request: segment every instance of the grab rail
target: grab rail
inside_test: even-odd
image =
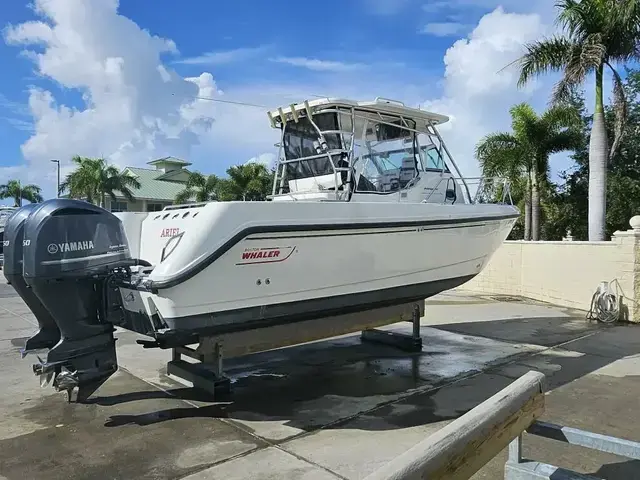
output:
[[[636,442],[545,422],[536,421],[526,429],[526,433],[537,436],[616,455],[640,461],[640,442]],[[522,434],[509,445],[509,456],[505,466],[505,480],[550,480],[556,478],[564,478],[578,480],[596,480],[595,477],[584,475],[551,465],[535,461],[525,461],[522,457]]]
[[[544,385],[545,375],[535,371],[530,371],[507,387],[459,418],[450,423],[423,441],[364,479],[366,480],[416,480],[420,479],[439,480],[457,480],[468,479],[505,448],[539,417],[543,414],[545,404]]]
[[[476,193],[473,198],[469,194],[468,199],[470,203],[474,204],[478,203],[480,195],[482,195],[488,179],[487,177],[466,177],[466,182],[472,185],[479,184]],[[510,182],[508,179],[501,177],[488,177],[493,181],[497,183],[502,182],[503,189],[500,203],[513,205],[513,201],[510,190]],[[431,191],[424,199],[423,203],[429,203],[428,201],[431,197],[445,181],[449,182],[452,178],[455,182],[464,180],[461,177],[443,176],[439,180],[434,187],[430,187]],[[477,179],[477,182],[472,181]],[[507,198],[509,201],[507,204]]]
[[[545,410],[545,375],[536,371],[530,371],[504,389],[365,478],[365,480],[458,480],[469,479],[507,446],[509,453],[502,478],[506,480],[550,480],[554,479],[599,480],[594,477],[533,460],[524,460],[522,453],[522,438],[524,433],[640,461],[640,442],[618,438],[538,420]]]

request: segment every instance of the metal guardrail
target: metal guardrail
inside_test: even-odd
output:
[[[569,444],[588,448],[602,452],[614,454],[631,459],[640,460],[640,443],[550,423],[536,421],[525,430],[529,434],[564,442]],[[598,477],[581,474],[551,465],[535,461],[524,461],[522,455],[522,434],[509,445],[509,458],[505,466],[505,480],[598,480]]]
[[[504,389],[432,435],[370,475],[364,480],[465,480],[470,478],[505,448],[509,446],[509,457],[505,465],[504,480],[602,480],[594,477],[544,463],[522,459],[522,435],[526,433],[640,461],[640,443],[536,420],[544,413],[545,398],[544,391],[545,376],[541,372],[531,371]]]
[[[545,398],[543,386],[545,377],[541,372],[530,371],[507,387],[459,418],[449,424],[369,476],[364,480],[416,480],[421,479],[438,480],[442,479],[453,480],[468,479],[505,448],[536,420],[544,412]]]
[[[507,387],[364,479],[367,480],[468,480],[508,445],[510,455],[505,465],[504,480],[596,480],[600,479],[536,461],[524,460],[522,454],[522,441],[523,433],[534,435],[625,457],[640,460],[640,443],[536,420],[543,414],[545,405],[544,383],[545,375],[536,371],[530,371]]]

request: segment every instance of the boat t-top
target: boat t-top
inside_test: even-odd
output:
[[[25,350],[48,349],[47,358],[35,371],[50,378],[57,389],[79,388],[78,397],[86,398],[117,369],[113,330],[115,325],[150,337],[144,347],[174,348],[215,343],[241,336],[259,344],[269,332],[283,339],[298,337],[324,324],[326,337],[344,333],[344,326],[357,317],[361,322],[393,323],[380,314],[395,306],[411,304],[466,283],[480,272],[510,232],[520,212],[501,198],[493,203],[478,202],[471,194],[437,129],[448,117],[405,106],[400,102],[378,98],[367,102],[338,99],[314,99],[268,111],[269,122],[282,135],[272,194],[267,201],[194,203],[170,206],[159,212],[114,214],[83,201],[55,199],[21,208],[8,222],[5,237],[11,244],[5,248],[5,275],[37,316],[41,330],[28,341]]]

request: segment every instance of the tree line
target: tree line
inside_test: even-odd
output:
[[[589,135],[592,128],[594,115],[587,112],[583,91],[573,95],[566,105],[551,108],[538,116],[531,106],[525,103],[511,107],[512,127],[511,132],[498,132],[485,136],[476,147],[476,156],[486,177],[504,177],[509,181],[511,196],[522,213],[509,238],[531,240],[561,240],[569,231],[576,240],[589,240]],[[640,69],[627,69],[622,85],[627,103],[627,115],[619,148],[607,162],[606,193],[605,237],[609,238],[616,230],[628,230],[630,217],[640,214]],[[558,180],[552,182],[548,156],[563,151],[569,152],[570,166],[559,172]],[[616,120],[615,106],[611,105],[604,108],[605,127],[608,135],[614,136]]]
[[[555,4],[558,10],[557,22],[562,28],[562,34],[525,45],[525,54],[515,62],[520,71],[518,85],[523,86],[537,76],[551,72],[561,72],[561,78],[553,90],[550,109],[538,117],[530,106],[523,104],[511,108],[512,131],[489,135],[478,144],[475,153],[486,175],[500,174],[510,179],[523,215],[511,234],[511,238],[558,240],[570,230],[576,239],[595,241],[606,240],[615,230],[627,230],[629,218],[637,213],[640,175],[638,141],[640,130],[640,72],[627,66],[640,60],[640,0],[560,0]],[[549,155],[563,151],[572,151],[573,168],[561,172],[559,185],[549,181]],[[588,115],[581,87],[590,74],[595,78],[595,103],[593,113]],[[603,81],[605,70],[613,75],[613,97],[610,106],[604,103]],[[619,65],[626,69],[626,79],[619,74]]]
[[[265,165],[256,163],[231,166],[226,171],[227,177],[223,178],[213,174],[207,175],[197,172],[189,172],[183,189],[173,201],[178,204],[193,202],[222,201],[253,201],[266,200],[267,195],[272,192],[273,174]],[[118,170],[114,165],[108,165],[104,159],[96,159],[77,156],[71,159],[77,166],[60,185],[60,192],[66,192],[67,197],[83,199],[104,207],[107,196],[116,202],[118,194],[131,201],[135,200],[133,190],[141,187],[140,182],[133,176]]]
[[[199,172],[190,172],[184,188],[174,199],[174,203],[218,201],[265,201],[272,191],[274,172],[262,164],[249,163],[229,167],[226,171],[226,178],[215,175],[206,175]],[[115,165],[109,165],[105,159],[74,156],[71,161],[77,166],[60,184],[59,193],[69,198],[80,199],[105,207],[107,197],[115,202],[120,195],[130,201],[134,200],[134,191],[142,186],[135,176],[120,171]],[[21,206],[23,200],[33,203],[42,202],[41,188],[37,185],[21,185],[18,180],[11,180],[0,186],[0,199],[14,199],[14,206]]]
[[[615,65],[624,65],[640,59],[640,0],[557,0],[557,24],[562,27],[562,34],[525,45],[526,53],[516,62],[520,70],[518,85],[523,86],[537,76],[550,72],[561,72],[561,78],[553,90],[552,103],[556,105],[575,104],[578,89],[591,74],[595,77],[595,106],[590,120],[588,152],[588,201],[587,205],[588,239],[592,241],[601,241],[606,239],[606,208],[607,178],[611,163],[618,153],[623,142],[628,116],[628,103],[623,80]],[[613,79],[613,102],[609,113],[613,115],[613,129],[607,130],[603,91],[603,81],[605,70],[611,72]],[[538,181],[532,174],[532,182]]]

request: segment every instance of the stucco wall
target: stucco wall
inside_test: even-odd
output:
[[[640,241],[640,231],[631,230],[624,232],[616,232],[610,242],[576,242],[572,241],[548,242],[507,241],[499,248],[483,271],[475,278],[460,288],[489,294],[516,295],[584,310],[589,310],[592,297],[600,282],[617,280],[624,296],[623,303],[628,310],[629,320],[640,321],[640,311],[636,303],[640,298],[640,258],[637,254]]]

